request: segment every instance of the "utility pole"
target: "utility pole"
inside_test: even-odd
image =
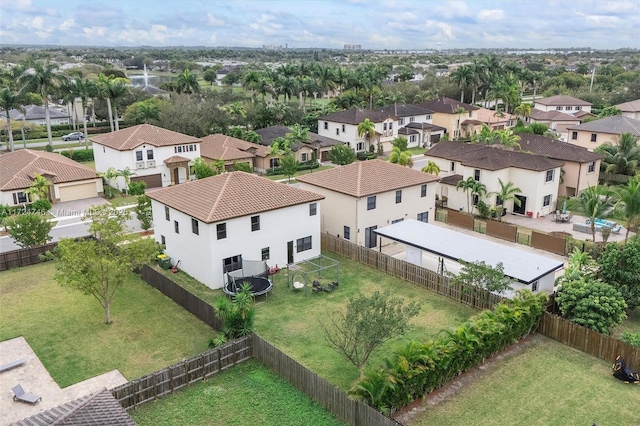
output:
[[[590,86],[589,92],[591,93],[593,85],[595,73],[595,65],[592,70],[592,72]]]

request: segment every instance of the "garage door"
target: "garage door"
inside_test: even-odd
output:
[[[162,187],[162,175],[160,174],[153,174],[155,175],[140,176],[131,178],[131,181],[144,181],[146,184],[146,188],[151,188]]]
[[[97,193],[95,181],[90,183],[80,184],[67,186],[63,187],[59,187],[59,193],[61,202],[97,197]]]

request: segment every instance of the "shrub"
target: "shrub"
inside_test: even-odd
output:
[[[93,149],[80,149],[78,150],[66,150],[61,152],[62,155],[71,159],[75,161],[82,162],[89,162],[94,161],[94,154]]]
[[[45,213],[49,211],[51,209],[52,205],[51,201],[45,198],[41,199],[39,199],[35,201],[29,206],[29,210],[33,212],[40,212]]]
[[[253,297],[251,293],[251,287],[249,283],[244,283],[240,286],[240,290],[233,297],[232,301],[223,296],[219,297],[214,304],[214,309],[217,315],[223,322],[222,331],[225,337],[231,339],[248,335],[252,333],[253,329],[255,314],[255,309],[253,305]]]
[[[47,144],[45,147],[45,151],[48,152],[53,152],[53,148],[52,146]]]
[[[227,341],[226,337],[221,334],[214,338],[210,338],[208,341],[208,347],[211,349],[222,345],[226,343]]]
[[[621,340],[635,347],[636,347],[640,348],[640,332],[638,332],[634,333],[625,331],[626,332],[622,332],[621,336]]]
[[[367,158],[367,153],[363,151],[359,151],[361,152],[356,153],[356,156],[357,160],[362,161],[366,160]]]
[[[477,211],[478,209],[478,214],[481,218],[486,219],[490,218],[492,213],[490,208],[483,200],[479,200],[477,204],[476,205]]]
[[[128,191],[129,195],[144,195],[146,187],[146,182],[142,181],[131,181],[128,187]]]

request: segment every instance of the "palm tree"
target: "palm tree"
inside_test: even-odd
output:
[[[375,136],[375,125],[370,119],[366,118],[363,122],[359,123],[357,129],[359,137],[364,137],[367,141],[369,148],[371,145],[371,141]]]
[[[332,67],[328,66],[317,65],[314,70],[314,75],[316,79],[318,85],[321,91],[322,99],[322,107],[324,110],[324,104],[325,94],[326,94],[337,86],[335,79],[334,73]]]
[[[401,150],[401,148],[397,146],[394,146],[390,155],[389,160],[390,163],[396,163],[400,165],[405,166],[412,167],[413,163],[410,152]]]
[[[252,104],[254,101],[255,93],[259,83],[260,79],[260,75],[257,71],[253,70],[249,70],[243,75],[242,80],[242,84],[243,88],[251,91],[251,96]]]
[[[125,96],[129,93],[129,87],[127,86],[126,79],[116,78],[110,86],[110,92],[111,98],[113,102],[113,112],[114,116],[113,118],[116,132],[119,130],[119,118],[116,100]]]
[[[432,161],[428,161],[427,165],[423,167],[421,171],[423,172],[432,174],[438,176],[441,170],[439,166],[434,162]]]
[[[184,93],[188,95],[195,93],[199,93],[200,89],[199,84],[197,80],[197,74],[191,73],[187,67],[178,77],[176,83],[176,87],[177,93]]]
[[[480,132],[472,136],[472,143],[480,143],[488,145],[492,145],[500,138],[499,135],[486,124],[483,123],[482,127]]]
[[[130,185],[131,176],[135,175],[135,173],[131,171],[127,166],[125,169],[119,170],[117,172],[117,176],[123,177],[125,182],[125,187],[124,191],[126,192],[128,191],[129,183]]]
[[[474,180],[474,184],[472,185],[470,189],[471,195],[474,199],[474,201],[476,197],[479,200],[487,194],[487,190],[486,185]],[[474,202],[474,208],[478,202]]]
[[[4,110],[7,122],[7,129],[9,140],[9,151],[14,152],[14,143],[11,120],[10,113],[10,109],[22,110],[23,97],[21,92],[15,91],[10,87],[3,87],[0,91],[0,109]]]
[[[49,187],[51,186],[52,182],[38,173],[34,173],[34,179],[29,188],[26,190],[27,194],[37,196],[38,199],[48,199],[50,194]]]
[[[309,129],[300,125],[296,123],[289,128],[291,130],[284,136],[290,138],[292,142],[308,143],[310,140]]]
[[[88,100],[94,96],[96,91],[95,83],[91,80],[80,77],[76,77],[75,82],[75,86],[77,90],[77,95],[81,100],[82,108],[82,112],[83,128],[85,139],[85,149],[88,149],[88,135],[87,126]]]
[[[607,143],[598,147],[595,151],[604,155],[602,162],[606,173],[629,175],[635,175],[638,171],[638,166],[640,163],[640,148],[637,144],[639,138],[630,133],[623,133],[613,144]]]
[[[603,218],[610,214],[613,204],[609,196],[610,190],[604,186],[590,186],[579,194],[579,196],[568,200],[567,205],[570,210],[588,218],[590,221],[590,226],[592,234],[593,242],[595,242],[595,218]]]
[[[522,117],[523,121],[530,116],[531,110],[531,104],[529,104],[521,103],[521,104],[517,106],[514,110],[515,115],[519,117]]]
[[[640,175],[639,175],[629,180],[627,186],[616,187],[612,189],[612,195],[615,202],[614,209],[622,215],[626,219],[625,228],[626,228],[625,241],[627,241],[629,235],[630,229],[637,229],[640,224]]]
[[[461,95],[460,102],[464,102],[464,90],[473,80],[474,76],[474,72],[471,66],[466,65],[462,65],[455,70],[451,73],[450,78],[458,85],[461,90]]]
[[[119,175],[115,168],[111,167],[105,172],[97,173],[103,180],[106,185],[105,190],[105,195],[109,198],[113,197],[111,182],[119,176]]]
[[[476,182],[474,178],[470,176],[465,180],[459,180],[456,186],[456,190],[461,189],[466,193],[467,197],[467,212],[471,214],[470,199],[470,194],[473,189],[475,186]]]
[[[501,144],[506,147],[520,147],[519,143],[521,139],[517,134],[512,134],[510,129],[505,129],[503,130],[499,130],[495,131]]]
[[[110,126],[111,133],[114,131],[113,114],[111,100],[111,91],[110,87],[112,83],[116,77],[112,74],[107,77],[104,73],[100,73],[97,80],[96,85],[96,95],[101,98],[106,100],[108,112],[108,115]]]
[[[510,181],[505,184],[500,178],[498,178],[500,189],[499,191],[493,192],[501,201],[502,205],[508,201],[512,201],[517,206],[521,205],[521,200],[515,196],[523,191],[518,187],[516,187],[514,183]],[[501,221],[502,216],[502,212],[499,212],[498,216],[498,220]]]
[[[35,63],[33,67],[23,72],[18,78],[18,82],[23,85],[25,91],[36,93],[41,96],[44,102],[45,117],[49,147],[53,148],[53,140],[51,130],[51,125],[49,105],[50,97],[54,95],[66,79],[63,75],[57,73],[57,66],[48,62],[43,63]]]

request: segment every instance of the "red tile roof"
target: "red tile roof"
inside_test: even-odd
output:
[[[295,179],[301,182],[328,189],[355,197],[364,197],[372,195],[437,181],[439,177],[406,167],[380,160],[371,160],[352,163],[348,165],[300,176]]]
[[[90,136],[90,141],[121,151],[125,151],[132,150],[141,145],[146,144],[158,147],[163,146],[171,146],[185,144],[200,143],[201,139],[190,136],[148,124],[142,124],[117,131],[105,134]]]
[[[164,160],[165,165],[166,164],[170,164],[181,163],[192,161],[188,158],[177,155],[174,155]]]
[[[254,156],[265,157],[269,155],[269,149],[264,146],[221,134],[214,134],[202,138],[202,142],[200,148],[201,155],[202,157],[214,160],[220,159],[229,161],[233,160],[253,158]]]
[[[186,214],[205,223],[213,223],[301,204],[322,200],[325,196],[276,182],[248,173],[238,171],[226,173],[206,178],[156,190],[146,194],[152,199]]]

